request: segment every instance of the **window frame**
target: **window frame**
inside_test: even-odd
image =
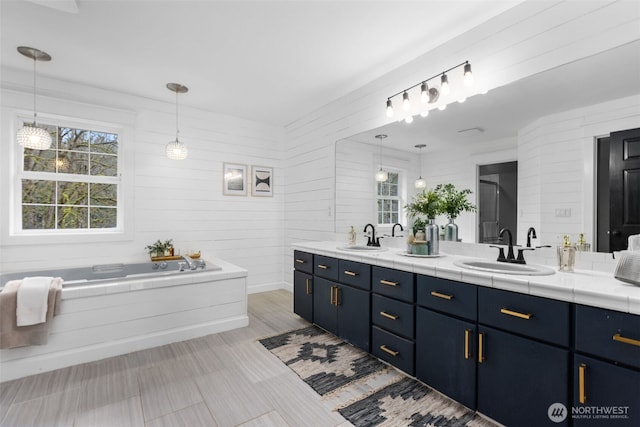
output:
[[[38,123],[52,126],[91,130],[118,134],[117,175],[112,177],[57,173],[38,171],[23,171],[24,149],[15,142],[15,133],[21,128],[23,123],[33,121],[32,112],[22,111],[14,111],[10,118],[4,113],[2,121],[11,125],[6,127],[9,133],[3,135],[10,141],[9,146],[10,154],[5,165],[8,166],[2,176],[9,182],[8,193],[3,192],[9,202],[0,215],[3,244],[76,243],[133,240],[132,214],[133,208],[133,185],[127,178],[131,173],[133,165],[131,147],[127,147],[126,142],[133,133],[131,125],[88,119],[46,114],[38,114]],[[67,181],[93,183],[97,180],[104,183],[117,184],[117,227],[105,229],[95,228],[69,229],[22,229],[22,179],[42,179],[50,181]],[[110,119],[113,115],[109,110],[105,110],[105,116]]]
[[[389,173],[394,173],[398,174],[398,196],[380,196],[378,193],[378,182],[374,181],[374,206],[376,229],[380,230],[390,231],[395,223],[385,224],[387,223],[379,223],[378,220],[379,215],[378,204],[378,200],[398,200],[398,222],[404,227],[407,223],[406,213],[404,207],[407,195],[406,175],[407,175],[406,171],[402,169],[391,167],[382,166],[383,169]]]

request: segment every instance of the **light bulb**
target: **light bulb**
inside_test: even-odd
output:
[[[25,125],[17,132],[16,138],[19,144],[25,148],[40,150],[49,149],[52,142],[51,135],[44,129],[35,126]]]
[[[445,110],[447,106],[446,104],[441,104],[443,105],[438,106],[438,110],[443,111]]]
[[[474,78],[473,74],[471,70],[471,66],[468,62],[464,67],[464,84],[467,86],[472,86],[474,82]]]
[[[446,74],[443,74],[441,77],[441,88],[440,92],[444,95],[448,95],[450,92],[450,88],[448,82],[448,78]]]
[[[426,110],[420,113],[421,117],[423,117],[423,118],[428,116],[429,114],[429,110]]]
[[[421,86],[421,102],[424,103],[428,103],[430,98],[429,94],[429,90],[428,86],[426,82],[423,82]]]
[[[424,180],[421,176],[416,180],[415,181],[415,188],[420,189],[426,188],[426,180]]]
[[[169,159],[174,160],[183,160],[187,158],[188,152],[186,145],[181,142],[177,139],[168,143],[166,147],[166,155]]]
[[[394,112],[391,99],[388,99],[386,103],[386,113],[387,117],[392,117],[394,114]]]
[[[408,94],[406,91],[403,94],[403,110],[408,111],[410,110],[411,106]]]
[[[413,116],[409,115],[410,116],[405,117],[405,123],[409,124],[413,122]]]
[[[388,180],[388,173],[381,168],[376,174],[375,177],[376,182],[384,182]]]

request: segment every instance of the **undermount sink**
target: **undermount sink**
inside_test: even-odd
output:
[[[363,252],[381,252],[389,250],[387,249],[389,248],[372,246],[360,245],[345,245],[343,246],[338,246],[337,249],[340,250],[344,251]]]
[[[539,265],[521,264],[482,260],[465,260],[453,262],[456,266],[472,270],[494,273],[517,275],[550,275],[555,274],[555,270],[551,268]]]

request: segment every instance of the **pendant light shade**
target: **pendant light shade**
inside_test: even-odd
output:
[[[422,189],[426,188],[426,180],[424,180],[420,174],[419,178],[415,180],[414,184],[416,189]],[[418,144],[414,146],[420,150],[420,156],[422,148],[426,147],[426,144]],[[421,157],[420,159],[420,164],[421,162]],[[420,169],[422,169],[421,166]]]
[[[51,147],[52,141],[51,136],[47,130],[37,126],[36,117],[37,119],[36,104],[36,62],[41,61],[46,62],[51,60],[51,56],[45,52],[29,47],[21,46],[17,48],[19,53],[33,60],[34,67],[33,76],[33,97],[34,119],[32,124],[25,124],[17,133],[16,138],[19,145],[25,148],[39,150],[45,150]]]
[[[187,158],[188,154],[188,150],[186,145],[179,140],[178,111],[178,94],[189,92],[187,87],[177,83],[168,83],[166,86],[168,89],[176,93],[176,136],[174,141],[169,142],[166,146],[166,155],[169,159],[174,160],[183,160]]]
[[[471,70],[471,65],[467,62],[464,67],[464,84],[467,86],[472,86],[474,82],[474,78],[473,74]]]

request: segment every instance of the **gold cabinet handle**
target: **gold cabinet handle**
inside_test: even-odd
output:
[[[613,336],[613,340],[619,342],[632,345],[635,346],[639,346],[640,348],[640,340],[638,340],[621,336],[621,334],[614,334]]]
[[[398,284],[398,282],[394,282],[385,280],[380,280],[380,283],[384,285],[393,286],[397,286]]]
[[[334,292],[335,288],[333,285],[330,289],[330,303],[331,305],[335,305],[334,302]]]
[[[395,357],[399,355],[399,353],[400,352],[389,349],[386,345],[381,345],[380,348],[383,351]]]
[[[467,329],[465,331],[464,354],[464,358],[466,359],[470,359],[471,356],[469,350],[469,339],[471,330]]]
[[[586,396],[586,364],[581,364],[579,367],[579,401],[581,404],[585,404],[587,399]]]
[[[321,269],[328,269],[329,267],[325,265],[321,264],[318,264],[317,267]]]
[[[504,308],[503,308],[499,311],[503,314],[509,315],[515,317],[524,319],[529,320],[533,315],[529,313],[522,313],[514,311]]]
[[[304,264],[305,262],[304,260],[300,259],[295,259],[296,264],[297,263]]]
[[[344,273],[345,274],[349,276],[350,276],[354,277],[358,275],[357,273],[351,271],[345,270]]]
[[[306,294],[309,295],[313,292],[311,292],[311,288],[310,284],[311,280],[312,279],[306,278]]]
[[[447,300],[451,300],[455,297],[453,295],[449,295],[445,294],[435,291],[431,291],[431,295],[435,297]]]
[[[380,314],[382,316],[392,320],[397,320],[398,318],[398,316],[390,314],[384,311],[381,311]]]
[[[338,306],[340,305],[339,297],[340,293],[340,289],[339,287],[335,287],[336,292],[335,293],[335,305]]]
[[[484,354],[484,333],[479,333],[478,336],[478,363],[483,363],[485,359]]]

